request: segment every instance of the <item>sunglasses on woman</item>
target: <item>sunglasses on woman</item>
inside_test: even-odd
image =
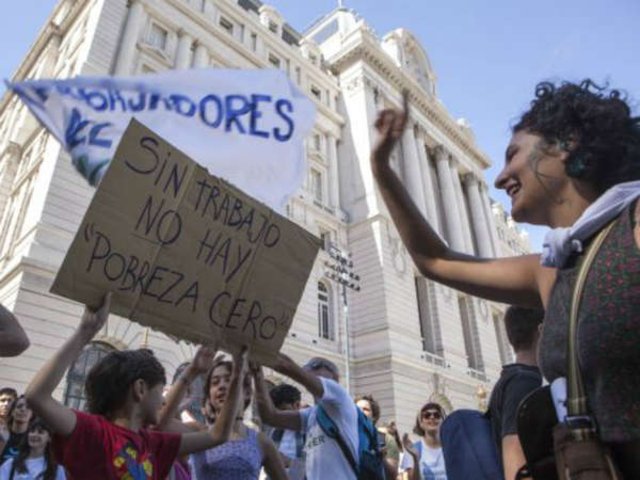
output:
[[[442,418],[442,416],[440,412],[436,411],[426,411],[421,413],[423,414],[421,415],[423,419],[428,419],[432,418],[438,420]]]

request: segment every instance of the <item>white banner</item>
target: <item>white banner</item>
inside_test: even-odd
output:
[[[96,185],[103,176],[124,131],[133,117],[172,143],[215,175],[225,179],[245,192],[281,213],[289,197],[301,186],[306,169],[303,139],[314,123],[315,107],[280,70],[246,70],[198,69],[173,71],[132,77],[81,77],[65,80],[30,80],[8,85],[62,144],[69,153],[76,168],[92,185]],[[166,159],[156,158],[156,164],[161,165]]]

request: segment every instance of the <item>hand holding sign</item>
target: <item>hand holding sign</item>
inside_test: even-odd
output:
[[[252,357],[269,364],[273,361],[285,338],[320,246],[320,240],[224,181],[211,175],[182,153],[137,122],[132,121],[90,206],[54,283],[52,292],[89,304],[99,303],[104,291],[113,291],[113,312],[176,337],[207,345],[217,342],[228,351],[238,352],[241,345],[250,345]]]

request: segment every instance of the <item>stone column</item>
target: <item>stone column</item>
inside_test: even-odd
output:
[[[442,234],[442,227],[438,216],[436,195],[439,193],[433,189],[436,184],[432,176],[431,170],[425,147],[425,142],[422,134],[418,133],[416,140],[417,144],[416,147],[421,168],[422,173],[423,189],[425,199],[427,215],[431,225],[439,234]]]
[[[178,31],[178,43],[176,52],[175,65],[175,69],[184,69],[188,68],[191,64],[191,48],[193,41],[192,37],[183,30]]]
[[[339,178],[340,176],[338,170],[337,141],[338,141],[333,135],[329,134],[327,136],[327,154],[329,166],[329,184],[330,206],[334,208],[338,214],[340,207]]]
[[[194,68],[203,68],[209,66],[209,53],[207,47],[201,43],[197,42],[194,55],[193,64]]]
[[[472,226],[474,230],[477,241],[479,255],[488,259],[493,256],[492,240],[489,231],[490,226],[488,224],[480,191],[478,178],[473,173],[468,173],[464,178],[464,187],[468,197],[471,216]]]
[[[465,248],[465,253],[474,254],[474,248],[471,228],[461,184],[459,172],[455,164],[455,159],[451,166],[451,173],[459,211],[460,212],[461,226]]]
[[[488,190],[486,184],[483,183],[478,185],[479,190],[484,212],[487,219],[487,226],[491,240],[492,256],[498,256],[500,251],[499,244],[499,240],[495,220],[489,199]]]
[[[404,178],[409,192],[413,200],[422,214],[427,217],[425,204],[426,206],[422,183],[422,175],[419,162],[413,125],[409,124],[403,133],[402,138],[403,165],[404,171]]]
[[[461,227],[461,218],[459,210],[449,163],[448,154],[441,145],[434,149],[434,153],[436,158],[436,165],[439,182],[442,190],[444,210],[444,217],[447,228],[449,242],[453,249],[461,252],[465,250],[465,246],[464,239]]]
[[[115,75],[127,75],[131,74],[131,70],[137,45],[139,34],[145,20],[145,12],[141,0],[131,0],[129,11],[120,44],[120,50],[114,70]]]

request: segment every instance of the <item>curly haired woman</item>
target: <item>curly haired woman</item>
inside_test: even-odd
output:
[[[532,307],[545,306],[546,314],[540,348],[540,366],[548,382],[566,375],[566,358],[568,311],[579,260],[590,240],[611,221],[618,219],[595,259],[588,276],[579,321],[579,358],[590,409],[595,418],[600,438],[609,445],[625,478],[640,478],[640,370],[636,367],[640,362],[640,202],[640,118],[632,116],[630,107],[617,90],[608,91],[587,80],[579,84],[565,83],[558,86],[545,82],[538,85],[531,107],[513,128],[513,134],[505,155],[505,165],[495,182],[496,187],[505,190],[512,202],[511,214],[516,221],[551,227],[545,240],[543,254],[495,259],[479,258],[453,251],[444,243],[421,215],[389,163],[389,157],[407,122],[407,99],[403,110],[386,110],[380,113],[376,125],[380,137],[371,154],[372,169],[382,195],[399,232],[418,269],[424,276],[470,294],[500,302]]]

